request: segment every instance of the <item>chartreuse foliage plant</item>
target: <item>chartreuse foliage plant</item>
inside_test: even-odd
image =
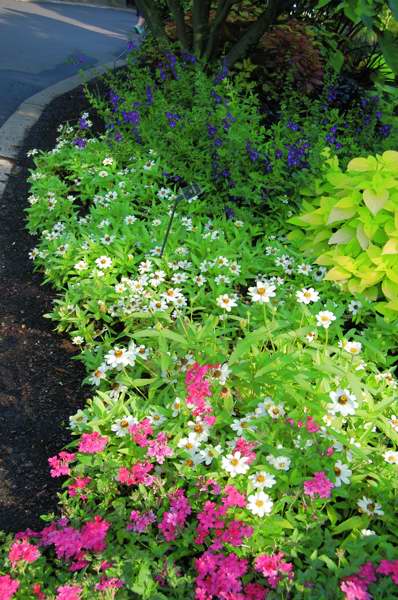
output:
[[[353,599],[356,593],[377,599],[397,597],[398,570],[396,525],[398,442],[397,383],[393,373],[394,329],[373,313],[372,303],[363,296],[353,297],[324,279],[325,268],[314,266],[278,232],[279,225],[271,220],[255,220],[247,208],[225,213],[211,195],[179,203],[164,255],[159,254],[178,184],[170,183],[156,149],[128,153],[105,137],[85,136],[85,144],[76,144],[76,131],[66,128],[52,153],[36,153],[28,212],[28,227],[38,238],[30,258],[58,292],[51,315],[60,331],[68,332],[87,369],[87,380],[96,390],[85,408],[69,418],[74,441],[49,460],[50,476],[63,478],[58,515],[46,515],[43,528],[3,538],[0,568],[0,599],[5,600],[87,600],[91,599],[176,600]],[[91,121],[85,114],[84,127]]]
[[[378,311],[390,319],[398,317],[398,151],[387,151],[380,155],[352,159],[344,172],[335,157],[327,159],[322,176],[315,184],[303,204],[303,212],[289,221],[300,228],[291,235],[309,255],[316,258],[316,263],[328,268],[326,279],[340,284],[352,294],[361,293],[374,302]]]

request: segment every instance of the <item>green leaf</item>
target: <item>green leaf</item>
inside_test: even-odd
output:
[[[333,69],[334,69],[335,73],[339,73],[344,63],[344,55],[340,50],[336,50],[329,58],[329,61]]]
[[[379,38],[379,42],[385,61],[395,74],[398,74],[398,37],[390,31],[386,30],[382,32]]]
[[[333,529],[333,535],[337,535],[346,531],[350,531],[356,529],[362,529],[366,527],[368,522],[368,518],[364,516],[354,516],[344,521],[339,525]]]

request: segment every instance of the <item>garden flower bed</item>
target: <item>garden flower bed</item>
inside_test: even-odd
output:
[[[325,129],[298,114],[285,114],[266,140],[254,99],[228,80],[214,81],[199,71],[191,58],[167,58],[153,77],[131,64],[134,79],[113,80],[110,96],[91,100],[109,124],[105,135],[92,133],[89,113],[81,116],[77,127],[64,126],[53,152],[34,152],[36,168],[32,173],[27,225],[40,239],[29,257],[58,292],[50,317],[72,338],[95,391],[85,408],[69,418],[74,441],[48,460],[52,478],[64,477],[58,517],[48,517],[42,530],[21,532],[3,543],[0,598],[56,598],[60,600],[103,598],[262,600],[266,598],[397,598],[398,562],[395,520],[398,453],[397,382],[393,373],[395,347],[394,323],[384,321],[366,296],[355,296],[325,278],[325,269],[309,262],[297,244],[288,241],[286,220],[300,202],[300,188],[322,162],[321,147],[335,150],[347,163],[353,148],[338,148]],[[162,249],[175,199],[186,183],[200,183],[204,194],[179,202],[163,255]],[[380,134],[369,151],[384,152],[389,142]],[[200,95],[188,101],[189,86],[198,78]],[[272,214],[272,194],[285,213]],[[381,127],[375,116],[372,127]]]

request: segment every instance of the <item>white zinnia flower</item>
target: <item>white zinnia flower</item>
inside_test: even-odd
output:
[[[265,487],[270,488],[274,486],[276,482],[275,476],[265,471],[260,471],[250,476],[249,477],[249,481],[250,480],[254,488],[259,488],[261,489]]]
[[[346,484],[350,483],[350,478],[352,474],[352,470],[348,466],[344,464],[340,461],[336,461],[334,468],[334,472],[336,476],[335,486],[340,487],[342,483]]]
[[[273,503],[269,495],[261,491],[248,497],[247,508],[255,515],[261,517],[271,513],[273,507]]]
[[[360,353],[362,348],[362,344],[360,342],[354,341],[348,341],[350,342],[346,342],[343,346],[343,349],[347,352],[353,355],[356,355]]]
[[[394,451],[386,451],[383,455],[384,460],[388,463],[397,465],[398,463],[398,452]]]
[[[274,404],[270,405],[267,410],[268,414],[270,415],[272,419],[277,419],[285,415],[285,411],[284,406],[282,403],[278,405]]]
[[[391,427],[397,432],[398,432],[398,417],[397,417],[394,415],[392,415],[389,422]]]
[[[113,368],[122,368],[127,366],[130,364],[131,358],[129,352],[126,348],[119,347],[115,347],[109,351],[105,356],[105,360],[108,365]]]
[[[355,415],[355,411],[358,406],[355,395],[350,393],[349,389],[343,389],[339,388],[337,391],[333,391],[328,394],[333,402],[328,405],[328,410],[330,414],[335,415],[340,413],[343,416]]]
[[[105,365],[100,365],[94,372],[89,379],[90,383],[97,386],[100,384],[101,380],[105,378],[106,376],[107,366]]]
[[[212,463],[213,459],[218,457],[222,454],[222,449],[221,445],[214,446],[208,445],[210,446],[207,446],[203,449],[199,451],[199,455],[202,457],[203,461],[206,465],[210,465]]]
[[[237,306],[237,304],[236,299],[232,298],[228,294],[224,294],[224,295],[218,297],[216,301],[218,306],[219,306],[228,312],[230,312],[232,308]]]
[[[74,265],[75,270],[79,271],[86,270],[88,267],[87,261],[81,260]]]
[[[249,470],[248,457],[242,456],[240,451],[237,451],[222,458],[222,468],[229,473],[231,477],[241,474],[245,474]]]
[[[385,513],[382,509],[380,504],[371,499],[364,496],[364,497],[357,502],[358,507],[360,511],[366,514],[371,516],[378,515],[382,515]]]
[[[249,287],[249,294],[251,297],[252,302],[259,303],[269,303],[271,298],[275,296],[275,285],[266,282],[260,281],[256,281],[256,287]]]
[[[304,288],[301,290],[296,292],[297,301],[300,303],[306,304],[310,304],[312,302],[317,302],[319,299],[319,293],[311,287],[312,288]]]
[[[326,311],[321,311],[316,315],[317,325],[326,329],[329,328],[330,324],[335,320],[336,320],[336,316],[331,311],[325,310]]]
[[[136,424],[138,422],[137,419],[130,415],[127,415],[120,419],[118,419],[112,424],[111,429],[115,433],[117,437],[122,437],[128,435],[130,425]]]
[[[279,470],[288,471],[290,467],[291,463],[291,459],[287,457],[283,456],[274,457],[273,455],[268,455],[266,458],[269,463],[276,469]]]
[[[69,417],[69,421],[70,427],[73,430],[78,429],[83,425],[88,422],[88,416],[81,410],[78,411],[73,415]]]
[[[110,268],[112,264],[112,260],[110,257],[106,256],[101,256],[95,260],[95,262],[99,269],[103,269]]]

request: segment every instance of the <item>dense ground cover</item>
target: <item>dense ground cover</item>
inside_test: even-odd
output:
[[[50,316],[60,331],[68,331],[87,370],[87,382],[97,388],[87,407],[69,418],[75,441],[48,461],[53,477],[67,476],[60,497],[60,517],[49,516],[43,530],[20,532],[14,539],[4,538],[0,598],[110,598],[259,600],[266,598],[397,598],[398,565],[395,521],[398,426],[394,369],[397,324],[383,319],[371,297],[355,295],[325,278],[326,269],[308,261],[299,243],[288,241],[288,218],[297,212],[309,185],[332,152],[338,154],[345,167],[353,157],[386,152],[395,139],[394,116],[378,111],[382,100],[366,96],[347,113],[323,108],[325,101],[282,106],[281,116],[267,128],[252,90],[225,77],[206,76],[190,54],[180,58],[169,52],[158,65],[145,66],[135,54],[127,77],[110,79],[110,94],[91,100],[108,125],[104,135],[91,131],[90,114],[82,115],[76,127],[63,127],[55,150],[35,155],[28,219],[30,231],[39,236],[30,258],[59,292]],[[181,187],[192,182],[201,184],[203,195],[179,202],[163,256],[161,250],[173,205]]]

